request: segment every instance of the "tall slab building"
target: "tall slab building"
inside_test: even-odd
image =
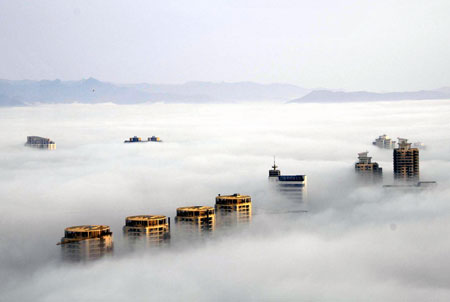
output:
[[[305,202],[307,199],[307,175],[282,175],[276,164],[274,159],[274,163],[271,170],[269,170],[269,176],[268,178],[271,183],[276,184],[278,191],[290,199],[302,202]]]
[[[419,178],[419,148],[412,148],[410,143],[407,142],[407,139],[402,138],[398,138],[398,148],[395,148],[393,154],[393,165],[394,177],[397,179],[415,179]]]

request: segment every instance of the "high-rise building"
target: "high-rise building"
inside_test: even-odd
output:
[[[157,245],[170,238],[170,219],[165,216],[159,215],[140,215],[136,216],[132,216],[126,217],[125,221],[125,225],[123,228],[124,236],[132,240],[136,239],[140,239],[148,245]]]
[[[97,259],[113,251],[113,242],[112,233],[109,226],[101,225],[84,225],[80,226],[66,227],[64,236],[58,244],[62,249],[63,259],[75,261],[92,260]]]
[[[201,233],[210,232],[215,230],[215,211],[213,207],[203,206],[190,206],[188,207],[183,207],[177,208],[177,216],[175,217],[175,221],[178,226],[184,230],[195,233]]]
[[[381,175],[382,173],[382,168],[375,162],[371,162],[372,157],[368,157],[368,151],[364,152],[358,153],[358,160],[359,160],[355,165],[355,171],[360,172],[358,173],[368,174]]]
[[[373,145],[380,147],[380,148],[391,149],[395,148],[395,146],[396,142],[391,139],[390,137],[385,134],[384,134],[380,136],[373,142]]]
[[[45,149],[52,150],[56,149],[56,144],[48,138],[41,137],[37,136],[27,136],[27,141],[25,144],[25,146],[41,149]]]
[[[238,193],[231,195],[221,195],[219,194],[216,198],[215,210],[217,218],[217,225],[233,225],[241,223],[247,223],[251,221],[252,215],[252,206],[251,197],[247,195],[241,195]]]
[[[411,143],[407,143],[407,139],[399,138],[399,144],[398,148],[395,148],[393,152],[393,166],[394,174],[395,178],[400,179],[415,179],[419,177],[419,148],[411,148]]]
[[[307,175],[281,175],[280,171],[274,160],[274,164],[269,172],[269,181],[277,185],[278,190],[286,196],[290,198],[290,199],[294,199],[298,201],[306,201],[307,195]]]

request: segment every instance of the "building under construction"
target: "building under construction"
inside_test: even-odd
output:
[[[214,231],[216,222],[215,219],[215,211],[213,207],[203,206],[191,206],[189,207],[183,207],[177,208],[177,216],[175,217],[175,221],[178,227],[186,231],[200,234]]]
[[[414,180],[419,178],[419,148],[411,148],[411,143],[407,143],[407,139],[402,138],[398,138],[399,142],[398,144],[398,148],[395,148],[393,152],[393,165],[394,177],[397,179],[412,179]]]
[[[109,226],[101,225],[84,225],[82,226],[75,226],[66,228],[65,233],[58,245],[61,245],[63,257],[64,260],[75,261],[84,261],[97,259],[113,251],[113,240],[112,233]]]
[[[55,150],[56,149],[56,145],[55,142],[54,142],[48,138],[41,137],[37,136],[27,136],[27,141],[25,144],[25,146],[41,149]]]
[[[159,215],[140,215],[136,216],[132,216],[126,217],[125,221],[125,225],[123,229],[124,236],[132,240],[141,240],[148,245],[158,245],[166,240],[170,239],[170,219],[165,216]]]
[[[382,175],[382,168],[375,162],[371,162],[372,157],[368,157],[368,151],[364,152],[358,153],[358,162],[355,163],[355,171],[362,174],[370,174],[380,176]]]
[[[247,223],[251,221],[252,215],[252,206],[251,197],[247,195],[241,195],[238,193],[231,195],[220,195],[220,194],[216,197],[215,210],[217,217],[217,224],[222,226],[227,225],[235,225],[241,223]]]
[[[282,175],[276,164],[274,159],[274,163],[271,170],[269,170],[269,181],[277,185],[278,190],[286,196],[291,199],[298,201],[306,201],[307,197],[307,175]]]
[[[380,136],[373,142],[373,145],[380,147],[380,148],[391,149],[395,148],[396,142],[391,139],[390,137],[385,134],[384,134]]]

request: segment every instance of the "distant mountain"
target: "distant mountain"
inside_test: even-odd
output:
[[[387,101],[410,100],[444,99],[450,99],[450,88],[441,88],[441,89],[410,92],[400,92],[380,93],[368,92],[364,91],[348,92],[324,90],[315,90],[304,96],[293,100],[288,103],[292,103],[325,102],[323,103],[352,102],[377,101]]]
[[[285,84],[261,84],[248,82],[226,83],[192,82],[178,85],[144,84],[131,84],[125,85],[102,82],[93,78],[79,81],[67,81],[53,80],[34,81],[26,80],[20,81],[0,80],[0,106],[21,106],[39,103],[71,103],[75,102],[91,104],[109,102],[120,104],[134,104],[150,102],[183,103],[215,103],[249,101],[262,101],[266,100],[283,101],[299,95],[304,95],[310,91],[297,86]]]

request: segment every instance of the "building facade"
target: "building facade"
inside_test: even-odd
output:
[[[215,210],[217,218],[217,224],[221,226],[232,225],[243,223],[247,223],[251,221],[252,215],[252,206],[251,197],[247,195],[241,195],[238,193],[231,195],[220,195],[220,194],[216,197]]]
[[[55,142],[54,142],[48,138],[41,137],[37,136],[27,136],[27,141],[25,144],[25,146],[41,149],[55,150],[56,149],[56,145]]]
[[[395,148],[393,152],[393,165],[394,177],[397,179],[419,179],[419,148],[412,148],[410,143],[407,142],[407,139],[399,138],[399,144],[398,148]]]
[[[199,234],[211,232],[215,230],[216,220],[214,207],[202,206],[191,206],[189,207],[183,207],[177,208],[177,215],[175,219],[177,226],[186,231]]]
[[[66,227],[64,236],[58,244],[61,245],[63,259],[71,261],[81,261],[94,260],[100,258],[113,251],[113,240],[112,233],[109,226],[101,225],[85,225],[81,226]]]
[[[170,238],[170,219],[165,216],[159,215],[140,215],[136,216],[132,216],[126,217],[125,221],[125,225],[123,228],[123,232],[125,237],[132,240],[141,240],[147,245],[158,245]]]

